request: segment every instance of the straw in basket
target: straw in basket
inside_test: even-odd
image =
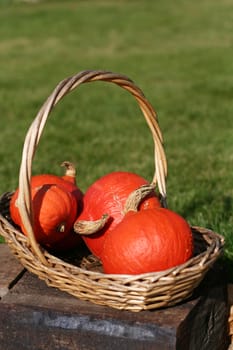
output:
[[[195,247],[195,255],[185,263],[165,271],[135,275],[122,275],[104,274],[101,270],[101,264],[92,257],[85,260],[78,266],[53,255],[44,249],[36,242],[33,230],[30,185],[33,158],[35,153],[48,117],[56,104],[68,93],[84,83],[89,82],[101,81],[114,83],[131,93],[136,100],[150,129],[154,143],[154,156],[155,170],[152,183],[157,184],[162,200],[166,201],[166,178],[167,168],[161,132],[158,123],[156,114],[151,105],[147,100],[142,92],[128,77],[115,73],[103,71],[83,71],[60,82],[38,112],[27,133],[24,144],[19,175],[19,195],[18,200],[21,219],[27,231],[27,237],[23,234],[13,225],[9,216],[9,203],[11,196],[10,192],[3,194],[0,200],[0,233],[5,239],[15,256],[19,259],[23,266],[51,286],[67,292],[81,299],[90,301],[100,305],[106,305],[114,308],[135,311],[154,309],[173,305],[189,297],[202,280],[209,269],[220,255],[223,249],[224,241],[222,236],[210,230],[199,227],[192,227]],[[93,264],[99,264],[100,270],[93,269]]]

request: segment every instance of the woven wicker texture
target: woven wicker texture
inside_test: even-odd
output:
[[[87,257],[80,262],[79,266],[61,259],[50,254],[36,243],[33,230],[30,185],[33,158],[49,115],[55,105],[69,92],[86,82],[102,81],[114,83],[131,93],[136,100],[150,129],[154,143],[154,159],[155,169],[152,183],[156,184],[163,201],[166,202],[166,182],[167,166],[162,137],[158,123],[156,113],[139,88],[127,77],[116,73],[101,71],[85,71],[60,82],[41,108],[30,127],[25,138],[19,175],[19,196],[18,201],[21,218],[27,231],[27,237],[14,227],[9,216],[9,201],[12,193],[3,194],[0,200],[0,233],[5,239],[12,251],[25,267],[42,279],[49,285],[67,292],[81,299],[88,300],[97,304],[110,306],[119,309],[124,309],[135,311],[150,309],[173,305],[181,301],[191,295],[194,289],[201,281],[210,267],[221,254],[224,243],[223,237],[205,228],[192,227],[195,244],[195,252],[194,257],[184,264],[165,271],[138,275],[110,275],[102,273],[101,264],[92,257]]]

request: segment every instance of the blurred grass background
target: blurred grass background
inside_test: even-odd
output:
[[[223,234],[226,240],[225,255],[230,264],[233,257],[233,217],[232,213],[233,183],[232,167],[233,153],[233,35],[233,1],[227,0],[168,1],[134,0],[38,1],[15,1],[0,0],[0,110],[1,116],[0,161],[0,193],[15,189],[18,184],[18,173],[21,160],[21,152],[26,132],[42,104],[60,80],[85,69],[104,69],[128,75],[143,91],[157,112],[164,140],[169,172],[167,183],[168,203],[170,208],[180,213],[192,224],[207,227]],[[150,133],[134,99],[126,92],[112,84],[96,83],[84,85],[70,94],[56,106],[46,126],[44,134],[36,153],[33,166],[33,173],[51,172],[61,174],[60,163],[64,160],[70,160],[77,164],[79,185],[84,190],[97,178],[108,172],[116,170],[127,170],[136,172],[151,181],[153,174],[153,145]]]

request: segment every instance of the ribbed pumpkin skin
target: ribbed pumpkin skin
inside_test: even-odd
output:
[[[34,224],[34,232],[37,242],[46,246],[52,246],[54,243],[58,242],[68,235],[73,226],[73,224],[76,218],[77,210],[77,204],[75,196],[58,185],[43,185],[43,186],[32,188],[31,192],[32,198],[32,204]],[[18,189],[14,194],[10,202],[10,212],[12,219],[21,229],[24,234],[27,234],[26,230],[23,225],[20,217],[17,205]]]
[[[124,215],[124,206],[127,199],[131,192],[143,185],[150,183],[143,178],[136,174],[128,172],[113,172],[100,178],[91,185],[86,192],[83,199],[83,210],[81,214],[78,218],[78,220],[91,220],[89,221],[97,220],[104,214],[108,214],[110,218],[106,226],[100,231],[89,236],[82,236],[86,244],[93,254],[100,258],[103,245],[106,236],[122,219]],[[139,210],[144,210],[150,208],[159,207],[160,205],[159,199],[155,196],[144,199],[141,204]]]
[[[161,208],[159,209],[149,209],[144,211],[127,213],[123,220],[108,235],[105,240],[101,259],[103,264],[104,272],[111,274],[137,274],[160,271],[176,266],[185,262],[193,255],[193,241],[191,229],[187,222],[181,216],[170,210]]]

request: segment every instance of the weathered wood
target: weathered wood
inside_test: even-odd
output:
[[[23,274],[24,270],[22,266],[10,252],[8,246],[5,244],[1,244],[0,247],[0,299],[5,295],[7,294],[9,290],[17,281],[21,276]]]
[[[89,302],[82,301],[56,289],[49,287],[35,276],[27,271],[1,300],[0,305],[0,350],[46,350],[95,350],[109,349],[114,350],[139,350],[143,349],[164,350],[171,349],[184,350],[222,350],[227,349],[228,342],[227,331],[227,321],[228,315],[226,286],[222,275],[222,271],[215,267],[206,280],[191,299],[174,307],[158,310],[135,313],[117,310],[107,307],[102,307]],[[0,266],[2,265],[0,253]]]

